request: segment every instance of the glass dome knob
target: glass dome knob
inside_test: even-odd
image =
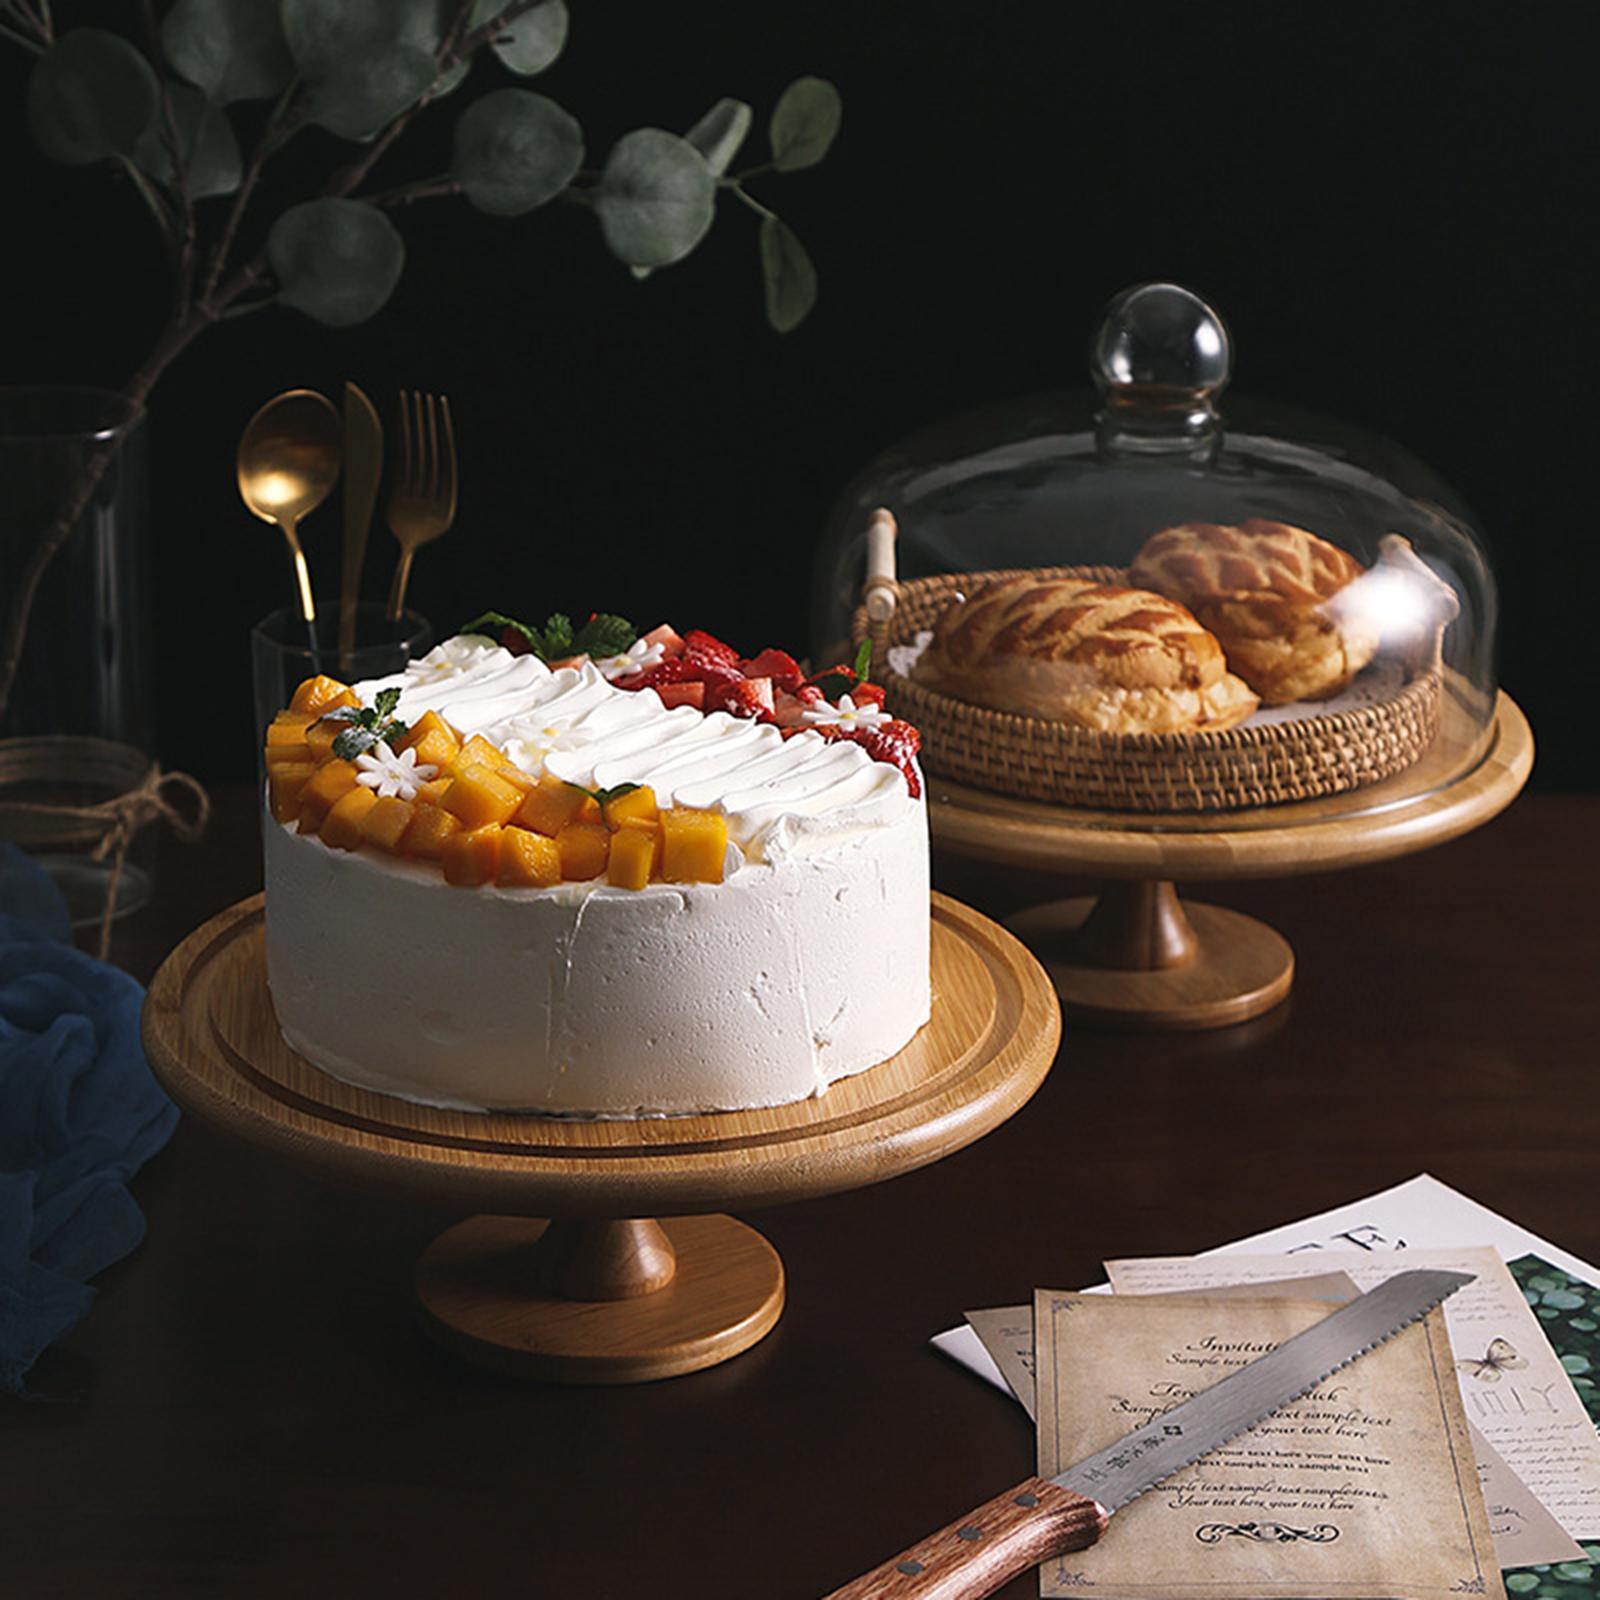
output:
[[[1173,420],[1173,413],[1185,414],[1190,425],[1202,425],[1213,416],[1213,400],[1228,383],[1231,373],[1231,345],[1222,318],[1194,293],[1174,283],[1151,283],[1127,289],[1110,301],[1093,336],[1090,353],[1093,375],[1109,410],[1120,413],[1145,414]]]

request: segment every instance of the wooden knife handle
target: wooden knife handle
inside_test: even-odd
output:
[[[870,1572],[833,1592],[826,1600],[976,1600],[991,1593],[1012,1577],[1055,1556],[1091,1546],[1106,1527],[1107,1515],[1096,1502],[1034,1476],[989,1501]]]

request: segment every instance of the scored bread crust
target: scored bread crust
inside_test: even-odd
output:
[[[1228,670],[1220,645],[1183,606],[1147,591],[1085,579],[1022,574],[994,582],[941,614],[929,646],[913,672],[918,681],[972,703],[1109,732],[1180,732],[1234,726],[1253,712],[1257,698]]]
[[[1129,579],[1185,605],[1219,641],[1229,664],[1268,705],[1327,698],[1342,691],[1377,651],[1377,632],[1354,617],[1332,615],[1324,604],[1364,570],[1350,555],[1307,530],[1268,519],[1252,518],[1239,525],[1187,523],[1163,530],[1146,541],[1130,569]]]

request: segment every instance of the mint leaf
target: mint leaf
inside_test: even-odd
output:
[[[401,696],[401,689],[392,687],[379,692],[375,698],[374,707],[375,721],[385,721],[390,720]]]
[[[503,613],[487,611],[462,626],[458,631],[463,634],[477,634],[498,641],[502,632],[508,628],[520,634],[530,645],[534,653],[543,657],[544,650],[537,630]]]
[[[371,727],[350,727],[333,740],[332,751],[335,756],[344,760],[352,760],[373,748],[379,741],[379,736]]]
[[[545,654],[547,659],[560,659],[574,653],[574,635],[570,618],[563,613],[553,613],[546,620],[544,631]]]
[[[579,650],[597,659],[623,653],[639,638],[637,629],[626,619],[613,614],[597,613],[589,618],[578,633],[575,642]]]
[[[362,708],[355,706],[344,706],[326,713],[318,720],[358,723],[366,714]]]
[[[872,644],[870,638],[864,638],[857,653],[854,664],[854,670],[857,681],[866,681],[870,671],[872,655]]]

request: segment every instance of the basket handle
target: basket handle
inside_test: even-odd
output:
[[[868,635],[872,641],[874,660],[884,659],[889,623],[898,604],[899,587],[896,575],[897,521],[887,508],[879,507],[872,515],[866,534],[866,573],[863,596]]]

